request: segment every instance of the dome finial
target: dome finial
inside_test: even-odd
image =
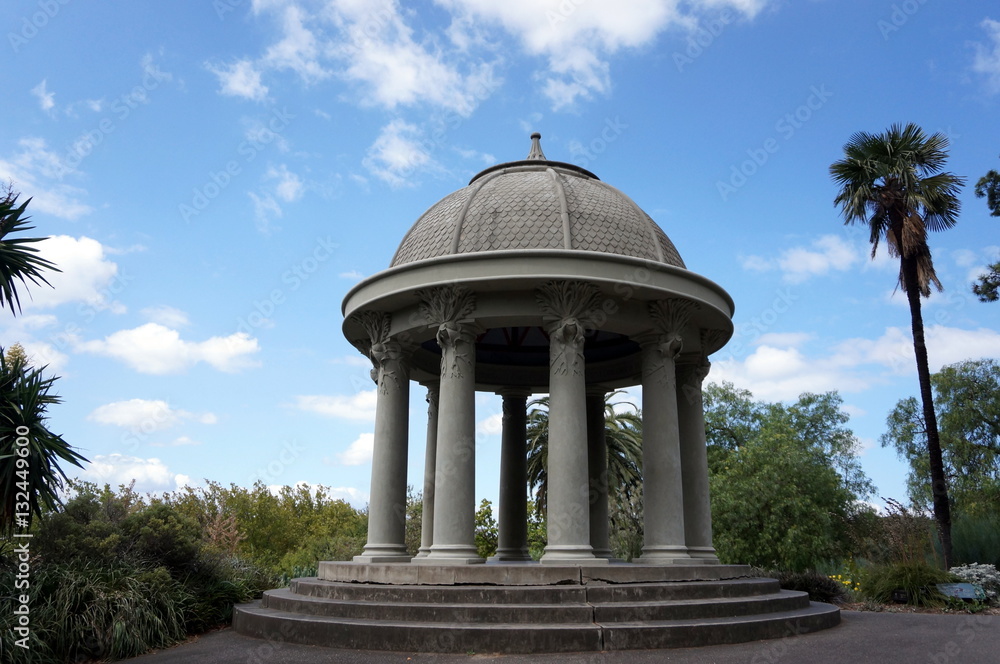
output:
[[[541,134],[538,132],[533,132],[530,137],[532,141],[531,149],[525,160],[540,160],[544,161],[547,160],[543,152],[540,144]]]

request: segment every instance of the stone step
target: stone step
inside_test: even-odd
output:
[[[744,597],[777,594],[781,588],[774,579],[748,578],[719,581],[687,581],[683,582],[581,585],[525,586],[462,585],[451,586],[397,585],[325,581],[312,577],[292,580],[291,589],[296,594],[331,599],[361,601],[414,603],[537,604],[634,602]]]
[[[550,624],[546,625],[424,622],[345,619],[286,612],[263,607],[256,603],[236,606],[232,627],[240,634],[263,639],[346,649],[452,653],[487,652],[534,653],[597,651],[602,650],[601,631],[593,622],[582,624]]]
[[[617,602],[602,604],[594,604],[594,621],[601,624],[719,618],[761,615],[807,609],[810,604],[807,593],[783,590],[773,595],[742,597],[723,597],[694,600],[676,600],[641,602]]]
[[[615,602],[604,604],[577,602],[527,604],[416,602],[344,600],[301,595],[287,589],[266,591],[262,601],[262,607],[303,614],[370,620],[440,622],[525,623],[545,624],[550,623],[628,622],[637,621],[687,619],[771,613],[806,608],[809,603],[806,593],[785,591],[772,595],[732,598],[728,597],[692,600],[675,600],[644,602]]]
[[[299,595],[287,589],[266,591],[262,601],[262,607],[297,613],[354,619],[407,622],[411,621],[460,623],[473,622],[497,624],[502,623],[594,623],[594,607],[585,603],[477,604],[465,603],[376,601],[364,601],[322,598]]]
[[[658,621],[604,624],[602,633],[604,650],[622,650],[672,648],[741,643],[755,640],[776,639],[804,634],[834,627],[840,624],[840,610],[835,606],[811,601],[806,608],[761,615],[678,621]]]
[[[761,578],[743,578],[721,581],[695,581],[656,583],[643,583],[587,585],[587,600],[592,603],[629,602],[663,601],[670,600],[692,600],[718,598],[729,598],[776,594],[781,590],[779,582],[773,579]]]
[[[552,624],[436,622],[352,619],[287,612],[254,604],[237,605],[234,616],[234,628],[239,633],[259,638],[340,648],[421,652],[484,653],[536,653],[686,647],[723,643],[735,643],[801,634],[834,626],[840,622],[839,609],[830,605],[811,603],[803,609],[748,616],[618,623]]]

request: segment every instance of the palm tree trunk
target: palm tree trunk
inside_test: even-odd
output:
[[[916,259],[903,257],[900,262],[904,281],[904,287],[910,307],[912,335],[917,368],[921,399],[927,435],[927,445],[932,486],[934,518],[937,524],[946,570],[951,567],[953,560],[952,550],[950,505],[934,405],[921,310],[920,293],[918,282]]]

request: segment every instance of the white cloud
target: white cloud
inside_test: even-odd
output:
[[[640,47],[650,43],[669,26],[693,27],[697,15],[730,7],[751,18],[764,6],[766,0],[697,0],[682,4],[672,0],[638,0],[627,3],[593,2],[567,2],[563,0],[508,0],[502,3],[491,0],[440,0],[439,4],[451,9],[463,25],[473,25],[480,31],[484,23],[497,24],[520,41],[527,53],[548,58],[548,71],[539,74],[542,88],[555,109],[573,105],[576,101],[610,90],[610,71],[607,58],[622,49]]]
[[[296,397],[295,407],[301,410],[327,416],[355,420],[374,421],[377,398],[377,390],[373,389],[359,392],[349,396],[301,395]]]
[[[362,465],[371,462],[373,453],[374,437],[374,433],[363,433],[343,452],[337,454],[337,458],[340,465],[351,466]]]
[[[420,130],[415,126],[397,118],[384,127],[380,135],[369,149],[366,157],[363,161],[364,166],[377,177],[395,187],[408,184],[408,179],[414,171],[421,168],[435,170],[440,168],[432,158],[422,142]]]
[[[283,38],[268,49],[263,59],[264,63],[275,69],[291,69],[307,82],[315,82],[331,75],[320,63],[321,46],[313,32],[304,25],[309,18],[301,8],[295,5],[284,7],[282,15]]]
[[[258,195],[253,192],[248,192],[248,196],[252,199],[254,209],[255,223],[258,230],[264,234],[268,234],[274,230],[272,224],[272,220],[282,217],[283,212],[280,206],[272,195],[264,193]]]
[[[213,337],[201,342],[192,342],[181,339],[177,331],[156,323],[148,323],[136,328],[118,331],[100,340],[85,341],[77,343],[77,350],[107,356],[121,361],[141,373],[162,375],[181,372],[202,361],[220,371],[234,372],[259,365],[252,357],[261,350],[256,339],[242,332],[223,337]]]
[[[352,271],[343,272],[338,275],[341,278],[350,280],[354,281],[358,281],[364,278],[364,274],[356,270],[350,270]]]
[[[754,341],[754,345],[768,345],[782,347],[799,347],[814,337],[813,333],[799,333],[791,332],[789,333],[766,333],[762,335]]]
[[[79,200],[86,194],[84,190],[62,182],[64,178],[76,173],[75,169],[62,157],[49,149],[44,139],[35,137],[26,137],[18,141],[20,151],[7,158],[0,157],[0,181],[14,181],[24,194],[32,197],[31,209],[62,218],[72,220],[91,212],[92,208]]]
[[[503,429],[503,418],[502,413],[495,413],[481,420],[477,424],[477,432],[481,435],[494,435],[501,434]]]
[[[114,299],[114,294],[126,286],[128,281],[119,276],[118,265],[106,257],[106,248],[98,241],[85,236],[77,238],[64,235],[56,235],[48,238],[36,245],[41,256],[53,262],[61,272],[46,271],[42,273],[53,287],[31,286],[30,299],[24,298],[22,304],[25,309],[39,309],[52,308],[63,304],[75,302],[85,303],[97,311],[109,310],[114,313],[122,313],[126,310],[122,303]]]
[[[286,202],[293,202],[301,198],[303,194],[304,188],[302,181],[295,173],[289,171],[285,164],[282,164],[277,168],[270,166],[264,178],[271,180],[277,180],[275,187],[275,192],[279,198]]]
[[[168,443],[151,442],[150,447],[173,447],[186,446],[201,445],[201,441],[194,440],[187,436],[181,436]]]
[[[801,283],[815,276],[822,276],[834,271],[847,271],[862,260],[861,252],[854,246],[836,235],[825,235],[811,242],[810,247],[795,247],[782,251],[777,260],[759,256],[748,256],[741,259],[743,268],[758,272],[776,270],[780,270],[784,281],[793,284]]]
[[[986,77],[989,90],[993,93],[1000,92],[1000,22],[988,18],[983,20],[980,25],[987,34],[989,41],[985,44],[975,44],[976,52],[972,67],[973,71],[982,74]]]
[[[218,77],[221,86],[219,92],[224,95],[239,97],[254,101],[262,101],[266,99],[268,94],[268,88],[261,81],[261,73],[251,61],[243,59],[229,64],[206,64],[206,68]]]
[[[714,382],[729,381],[754,393],[757,397],[775,400],[793,399],[805,391],[821,393],[832,390],[848,393],[860,392],[900,375],[911,375],[916,372],[912,338],[908,329],[890,326],[876,339],[854,338],[835,343],[827,355],[808,355],[795,347],[797,340],[794,335],[785,335],[786,346],[779,345],[780,335],[772,335],[772,345],[761,344],[748,356],[742,360],[722,351],[712,358],[712,369],[709,379]],[[937,372],[945,365],[968,359],[1000,356],[1000,333],[986,328],[968,330],[940,325],[932,325],[924,328],[931,372]]]
[[[144,317],[151,322],[172,328],[186,327],[190,322],[187,314],[179,309],[166,305],[157,305],[144,308],[141,312]]]
[[[363,92],[361,103],[389,108],[427,104],[468,116],[499,84],[494,73],[497,59],[490,44],[476,43],[491,61],[478,57],[469,50],[471,42],[459,43],[454,30],[449,30],[450,41],[432,33],[418,33],[406,21],[412,15],[394,0],[357,1],[353,0],[329,0],[315,13],[308,13],[300,3],[284,0],[254,1],[254,11],[273,13],[280,24],[280,37],[258,60],[259,67],[275,70],[291,70],[309,85],[334,75],[359,84]]]
[[[135,398],[130,400],[114,402],[100,406],[90,413],[86,419],[103,424],[126,428],[135,433],[147,434],[172,428],[183,421],[194,421],[204,424],[215,424],[218,418],[212,413],[195,413],[171,407],[165,400],[148,400]]]
[[[81,479],[94,482],[98,484],[127,485],[135,480],[135,489],[140,492],[150,492],[169,491],[181,488],[191,482],[188,476],[174,473],[158,458],[141,458],[115,453],[107,455],[94,455],[89,465],[78,474]]]
[[[37,86],[31,89],[31,93],[39,99],[40,108],[44,111],[49,112],[55,106],[54,97],[54,93],[47,91],[47,80],[43,79]]]

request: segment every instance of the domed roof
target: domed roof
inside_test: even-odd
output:
[[[540,134],[534,133],[532,137],[532,149],[525,160],[496,165],[477,174],[466,187],[448,195],[425,212],[405,235],[391,263],[391,267],[438,257],[479,252],[497,252],[517,250],[562,250],[589,251],[644,259],[683,268],[684,263],[672,242],[658,225],[624,193],[600,180],[592,173],[575,165],[547,160],[540,147]]]

